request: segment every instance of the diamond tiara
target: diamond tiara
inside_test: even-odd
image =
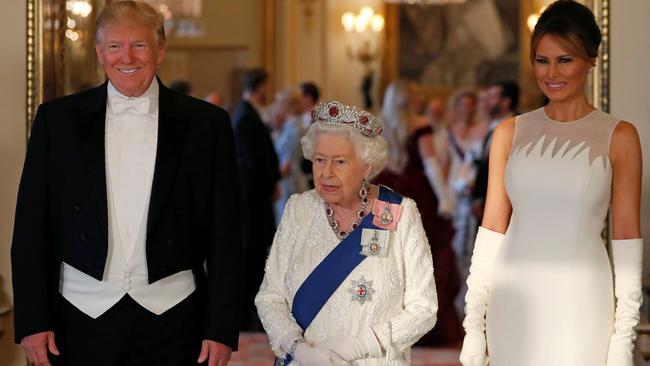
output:
[[[380,120],[370,113],[356,108],[355,106],[347,106],[338,101],[325,101],[318,104],[314,107],[311,113],[312,120],[314,123],[318,122],[335,125],[339,125],[351,127],[358,129],[364,136],[371,137],[376,137],[382,134],[382,124]]]

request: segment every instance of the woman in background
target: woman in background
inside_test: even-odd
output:
[[[278,198],[274,203],[276,226],[278,225],[286,202],[292,194],[302,192],[308,189],[307,178],[301,169],[302,157],[299,141],[303,134],[300,112],[300,102],[299,95],[291,90],[284,90],[277,93],[270,111],[271,124],[273,128],[272,136],[275,150],[278,156],[280,177]]]
[[[385,137],[388,143],[388,157],[386,167],[373,181],[377,184],[382,184],[390,187],[413,199],[417,203],[433,255],[436,272],[436,286],[438,293],[438,322],[433,330],[421,339],[418,345],[428,345],[455,346],[461,342],[463,335],[460,319],[454,305],[454,300],[461,285],[451,244],[454,231],[449,216],[451,209],[445,199],[448,193],[444,173],[445,169],[437,162],[433,145],[433,134],[431,126],[425,118],[417,118],[410,113],[409,106],[411,95],[411,86],[405,81],[396,81],[389,85],[384,96],[382,111]]]

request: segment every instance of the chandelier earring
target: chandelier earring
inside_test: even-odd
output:
[[[361,187],[359,191],[359,197],[362,201],[368,197],[369,193],[369,187],[366,179],[365,178],[362,180],[362,184]]]

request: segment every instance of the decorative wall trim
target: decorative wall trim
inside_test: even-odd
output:
[[[593,0],[592,8],[601,28],[602,40],[598,62],[592,77],[593,80],[592,89],[594,105],[598,108],[609,113],[610,110],[610,95],[609,90],[610,80],[610,22],[610,0]]]
[[[26,87],[26,136],[29,136],[37,108],[43,102],[63,95],[63,66],[64,58],[62,50],[64,33],[65,7],[65,0],[27,0],[26,4],[27,8]]]

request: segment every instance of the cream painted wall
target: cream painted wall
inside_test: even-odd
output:
[[[275,14],[276,44],[275,53],[276,87],[280,89],[292,87],[303,81],[312,81],[322,88],[325,80],[325,64],[324,60],[327,18],[324,16],[326,7],[326,0],[318,0],[307,2],[296,0],[280,0],[275,2]]]
[[[196,38],[170,38],[167,44],[168,48],[167,58],[161,66],[159,74],[166,83],[178,79],[189,80],[194,88],[193,95],[202,99],[209,92],[215,91],[221,94],[226,103],[237,97],[230,95],[232,71],[263,65],[263,42],[262,33],[264,0],[238,0],[214,1],[203,1],[204,36]]]
[[[214,46],[230,47],[235,46],[247,46],[250,50],[250,63],[254,66],[259,65],[261,61],[262,23],[263,1],[259,0],[229,0],[225,1],[203,1],[204,35],[195,39],[183,38],[169,39],[169,46],[181,45]]]
[[[364,74],[364,67],[359,61],[350,59],[346,52],[346,45],[356,46],[354,36],[346,34],[341,24],[341,17],[347,10],[357,14],[362,6],[370,6],[378,13],[383,13],[383,0],[316,0],[308,2],[297,0],[278,0],[275,5],[276,17],[276,87],[281,88],[292,87],[304,80],[315,81],[322,90],[322,99],[337,99],[347,104],[363,105],[360,89],[361,81]],[[376,72],[374,86],[374,102],[377,107],[380,101],[378,93],[380,60],[374,63],[373,67]],[[374,34],[369,37],[375,47],[379,46],[382,39],[381,34]],[[309,10],[313,11],[313,16],[306,15]]]
[[[0,12],[0,47],[4,52],[0,53],[0,110],[3,114],[0,123],[0,299],[12,299],[10,263],[10,248],[18,181],[24,157],[25,149],[25,67],[26,10],[25,6],[16,6],[10,11]],[[13,325],[5,318],[4,325],[6,330],[0,341],[0,365],[7,366],[25,365],[25,358],[20,348],[13,343]]]
[[[650,243],[650,100],[648,96],[648,88],[650,84],[650,70],[647,65],[650,58],[650,42],[648,38],[650,27],[647,22],[647,17],[650,13],[650,0],[626,0],[624,1],[610,1],[611,11],[611,71],[610,75],[611,83],[611,113],[616,116],[625,120],[633,122],[637,128],[640,136],[644,156],[642,194],[642,216],[641,220],[642,232],[647,248]],[[650,250],[645,250],[644,265],[645,273],[650,273]]]

